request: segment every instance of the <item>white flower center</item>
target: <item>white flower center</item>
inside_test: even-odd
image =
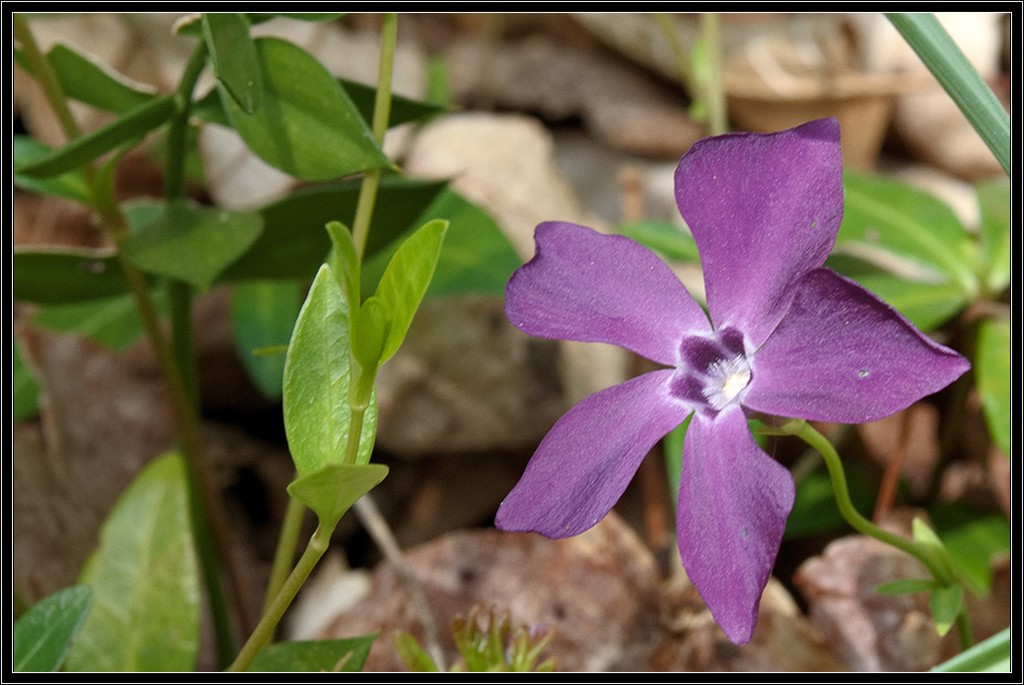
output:
[[[751,376],[749,365],[743,356],[737,356],[730,359],[719,360],[710,365],[707,371],[708,379],[703,390],[704,397],[714,409],[721,410],[731,402],[749,383]]]

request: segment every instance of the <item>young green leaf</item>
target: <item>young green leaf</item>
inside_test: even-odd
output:
[[[76,138],[65,145],[16,169],[16,173],[37,178],[48,178],[60,175],[83,166],[122,145],[141,137],[170,120],[178,110],[172,95],[154,98],[127,112],[110,124]]]
[[[63,661],[72,640],[80,628],[89,610],[92,599],[92,589],[86,586],[72,586],[59,591],[39,601],[15,622],[13,632],[13,672],[52,672],[57,670]]]
[[[42,179],[15,173],[13,177],[14,186],[33,192],[67,198],[85,204],[92,203],[92,197],[82,172],[79,168],[54,177]],[[12,137],[13,168],[25,166],[36,160],[52,153],[51,148],[25,135],[16,135]]]
[[[358,499],[378,485],[386,476],[389,470],[387,466],[373,463],[355,464],[331,463],[316,471],[299,477],[288,486],[287,491],[295,498],[311,509],[317,516],[323,530],[333,530],[341,518],[355,503]]]
[[[260,212],[264,219],[264,230],[248,252],[224,272],[223,280],[263,278],[313,277],[332,245],[323,227],[334,219],[350,226],[355,214],[360,182],[346,181],[299,189],[285,198],[263,207]],[[445,182],[412,180],[393,175],[382,178],[365,253],[367,258],[386,246],[410,227],[445,186]]]
[[[175,278],[186,282],[202,290],[208,288],[225,268],[245,253],[258,237],[263,227],[262,217],[256,213],[204,208],[185,203],[173,203],[158,218],[131,235],[123,246],[124,257],[145,272]]]
[[[168,453],[152,461],[120,497],[101,529],[99,547],[83,572],[82,582],[94,590],[92,609],[68,653],[65,665],[68,671],[188,671],[194,667],[199,645],[200,601],[198,567],[192,539],[185,467],[182,457],[176,453]]]
[[[1006,517],[999,514],[976,510],[960,503],[946,505],[930,507],[928,512],[958,572],[958,577],[965,583],[966,587],[977,595],[982,596],[989,592],[992,584],[992,564],[994,556],[1010,553],[1012,533],[1010,524]]]
[[[390,261],[382,276],[375,295],[381,301],[389,323],[386,340],[380,358],[381,364],[397,351],[404,339],[434,273],[448,225],[445,220],[434,220],[425,224],[404,241]]]
[[[1009,457],[1011,448],[1012,420],[1012,365],[1011,358],[1012,354],[1010,321],[1006,319],[988,319],[982,322],[979,332],[975,360],[975,371],[977,375],[977,383],[987,424],[992,438],[1003,454]]]
[[[274,400],[281,399],[286,347],[297,319],[302,299],[302,291],[298,281],[263,280],[240,282],[234,286],[231,301],[231,316],[235,347],[250,376],[264,396]],[[254,350],[281,345],[283,353],[271,355],[255,355]]]
[[[333,640],[281,642],[269,646],[260,651],[246,670],[252,672],[361,672],[376,634],[361,637]]]
[[[251,150],[269,164],[296,177],[311,180],[326,180],[370,169],[391,167],[391,163],[376,144],[368,128],[345,91],[320,62],[296,45],[277,38],[263,38],[255,41],[263,81],[262,104],[254,114],[247,114],[221,86],[221,100],[232,125]]]
[[[329,266],[323,265],[315,278],[298,317],[286,357],[283,387],[283,406],[286,435],[293,460],[301,477],[318,471],[326,465],[340,463],[343,458],[350,428],[351,414],[349,389],[351,376],[350,362],[349,315],[346,301]],[[376,427],[376,405],[372,402],[365,415],[357,462],[368,460],[374,442]]]
[[[945,635],[955,622],[963,601],[963,587],[959,584],[936,588],[930,596],[930,609],[936,624],[937,633],[941,636]]]
[[[327,222],[326,229],[331,241],[332,247],[328,260],[333,272],[339,279],[339,285],[346,295],[350,311],[354,311],[359,308],[361,300],[360,291],[360,261],[355,247],[350,229],[338,221]]]
[[[209,51],[215,74],[235,103],[247,114],[253,114],[260,106],[263,87],[259,61],[254,42],[249,33],[249,22],[244,14],[225,12],[203,13],[202,20],[203,36]]]
[[[1012,254],[1010,237],[1011,219],[1011,203],[1009,179],[1003,178],[998,180],[980,184],[975,188],[980,210],[980,233],[985,282],[989,292],[995,295],[999,294],[1009,285],[1011,272],[1011,260]]]
[[[377,296],[372,296],[359,309],[352,330],[352,345],[353,357],[357,361],[366,377],[367,384],[371,382],[383,360],[382,356],[389,335],[390,325],[386,308]],[[356,397],[367,390],[361,389],[356,392]]]

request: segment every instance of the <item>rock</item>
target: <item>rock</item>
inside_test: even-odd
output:
[[[517,41],[498,43],[477,40],[457,43],[449,53],[454,92],[458,101],[476,100],[476,107],[492,105],[502,108],[537,113],[547,120],[560,121],[579,116],[589,133],[605,145],[634,154],[658,158],[679,158],[702,134],[702,127],[689,116],[684,102],[673,90],[659,83],[641,70],[597,52],[581,50],[544,36],[534,35]]]
[[[554,657],[560,671],[644,670],[659,636],[658,615],[659,600],[657,567],[650,553],[631,530],[612,513],[592,529],[577,537],[553,541],[537,535],[508,533],[492,530],[454,532],[406,552],[406,560],[422,585],[438,625],[448,664],[456,659],[450,628],[453,617],[466,616],[473,607],[500,612],[508,611],[513,624],[549,627],[554,637],[544,654]],[[337,616],[330,628],[319,635],[320,639],[346,637],[379,631],[366,664],[365,671],[405,670],[393,649],[393,633],[398,630],[409,632],[422,641],[422,630],[404,587],[391,567],[382,564],[374,570],[369,595],[355,607]]]
[[[847,669],[825,646],[821,637],[800,612],[793,598],[776,578],[770,578],[761,599],[758,623],[750,642],[741,647],[732,644],[718,626],[694,587],[680,568],[664,585],[665,601],[661,610],[667,631],[651,662],[651,671],[724,671],[741,672],[790,671],[836,671]]]

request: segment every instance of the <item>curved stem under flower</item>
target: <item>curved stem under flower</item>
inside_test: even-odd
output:
[[[798,437],[821,454],[828,468],[839,511],[847,522],[858,531],[905,552],[921,562],[937,582],[943,585],[957,584],[957,580],[917,543],[880,528],[858,512],[852,502],[847,485],[845,474],[839,454],[832,443],[803,419],[787,421],[776,432]],[[965,607],[961,605],[956,621],[962,648],[966,649],[974,642]]]

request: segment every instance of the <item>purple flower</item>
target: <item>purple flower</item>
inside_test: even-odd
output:
[[[555,539],[576,535],[597,524],[619,499],[648,451],[692,413],[685,441],[677,513],[678,548],[687,573],[728,637],[738,645],[749,641],[794,498],[794,484],[789,472],[758,447],[747,426],[748,412],[850,424],[883,418],[948,385],[970,367],[961,355],[930,340],[893,309],[855,283],[822,266],[835,241],[842,217],[843,199],[839,126],[830,118],[772,134],[729,134],[701,140],[681,159],[675,177],[677,204],[699,247],[704,273],[708,316],[659,257],[630,239],[563,222],[542,223],[536,229],[537,255],[513,275],[506,289],[506,315],[522,331],[540,337],[613,343],[667,366],[594,394],[568,411],[542,441],[518,484],[500,505],[495,524],[508,531],[534,531]]]

